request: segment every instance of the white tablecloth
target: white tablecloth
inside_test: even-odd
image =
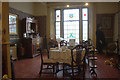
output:
[[[72,50],[68,49],[63,51],[61,50],[50,50],[49,54],[50,52],[49,56],[50,54],[50,58],[56,60],[58,62],[69,62],[70,60],[70,63],[72,59],[71,56],[71,51]],[[75,51],[72,53],[75,54]],[[76,55],[73,56],[76,58]]]
[[[71,52],[71,50],[69,49],[67,49],[63,51],[61,50],[50,50],[49,54],[50,52],[49,56],[51,56],[48,58],[56,60],[58,62],[63,63],[67,63],[72,61]],[[85,54],[85,49],[81,50],[82,52],[79,54],[76,53],[76,50],[73,50],[73,54],[74,60],[78,60],[83,59],[83,58]]]

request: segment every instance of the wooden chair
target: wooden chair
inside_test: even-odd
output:
[[[89,66],[91,75],[93,76],[93,75],[97,76],[97,72],[96,74],[95,69],[97,68],[97,64],[96,66],[95,61],[97,61],[97,56],[96,58],[94,54],[97,52],[97,48],[96,50],[95,47],[91,44],[89,43],[93,43],[88,41],[90,40],[86,41],[85,41],[84,45],[86,48],[86,58],[88,62],[88,66]],[[89,63],[90,61],[91,63],[90,65]]]
[[[76,72],[78,76],[81,72],[83,73],[83,79],[85,75],[85,53],[86,53],[85,48],[82,45],[78,45],[76,46],[73,49],[71,49],[71,61],[66,62],[63,64],[63,77],[65,73],[65,71],[68,72],[69,75],[70,75],[71,77],[74,77]],[[66,67],[69,67],[69,68],[66,68]],[[83,48],[84,48],[84,49]],[[66,68],[66,69],[65,68]],[[71,72],[70,72],[71,71]]]
[[[93,55],[87,57],[88,61],[88,65],[90,69],[90,72],[92,76],[96,76],[97,78],[97,72],[96,74],[95,70],[97,67],[96,63],[95,62],[97,61],[97,57],[93,54],[96,54],[94,53],[98,51],[94,48],[90,50],[89,49],[89,53]],[[89,64],[90,63],[92,64]]]
[[[41,74],[52,74],[56,75],[57,73],[57,68],[58,70],[57,66],[58,68],[58,64],[55,60],[51,59],[45,59],[43,58],[43,54],[41,50],[42,49],[37,50],[40,52],[41,58],[41,63],[40,72],[39,73],[41,77]],[[44,72],[42,71],[45,70],[43,71],[48,70],[52,70],[52,72],[49,71],[48,73],[48,71]]]
[[[60,43],[60,47],[63,46],[67,46],[67,41],[66,40],[62,40]]]

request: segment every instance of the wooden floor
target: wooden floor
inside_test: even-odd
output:
[[[55,78],[54,77],[52,74],[44,74],[40,77],[39,78],[40,64],[40,56],[36,56],[38,57],[24,59],[15,61],[14,62],[13,61],[14,65],[15,78],[25,78],[25,79],[29,78],[33,78],[38,79],[36,78],[49,79],[59,79],[68,78],[70,77],[63,77],[62,72],[63,71],[58,72],[57,77]],[[97,77],[92,77],[89,71],[89,67],[87,66],[85,77],[86,79],[95,78],[107,78],[111,79],[115,78],[113,79],[117,79],[119,78],[120,80],[120,71],[116,68],[114,68],[108,65],[104,64],[104,62],[107,58],[103,55],[97,54],[96,57],[97,55],[98,59],[96,63],[98,67],[95,71],[96,71],[97,75]],[[82,77],[80,76],[77,77],[78,79]]]

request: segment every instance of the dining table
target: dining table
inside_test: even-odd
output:
[[[71,54],[71,49],[67,49],[69,48],[62,50],[64,49],[59,48],[56,48],[49,50],[49,58],[54,60],[59,63],[69,63],[67,62],[71,63],[72,59]],[[82,56],[80,55],[82,54],[78,54],[77,55],[76,50],[73,50],[73,56],[74,60],[80,60]],[[83,50],[82,48],[81,51]]]
[[[71,58],[71,50],[69,49],[64,50],[60,49],[53,49],[49,51],[49,58],[55,60],[56,62],[63,63],[73,60]]]
[[[58,48],[53,48],[49,50],[49,58],[53,60],[54,60],[60,64],[58,67],[58,72],[61,71],[63,71],[63,77],[64,75],[64,66],[63,68],[64,64],[68,63],[66,64],[72,64],[72,58],[71,53],[72,49],[67,49],[69,48],[64,49]],[[80,53],[77,52],[77,50],[73,50],[73,56],[74,60],[78,61],[77,62],[81,61],[81,59],[82,59],[84,55]],[[83,51],[84,54],[85,52],[84,53],[85,49],[81,49],[81,53]],[[61,68],[60,66],[61,64]]]

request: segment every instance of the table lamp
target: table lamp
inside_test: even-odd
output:
[[[57,38],[58,46],[59,49],[60,47],[60,43],[61,39],[59,38]]]

